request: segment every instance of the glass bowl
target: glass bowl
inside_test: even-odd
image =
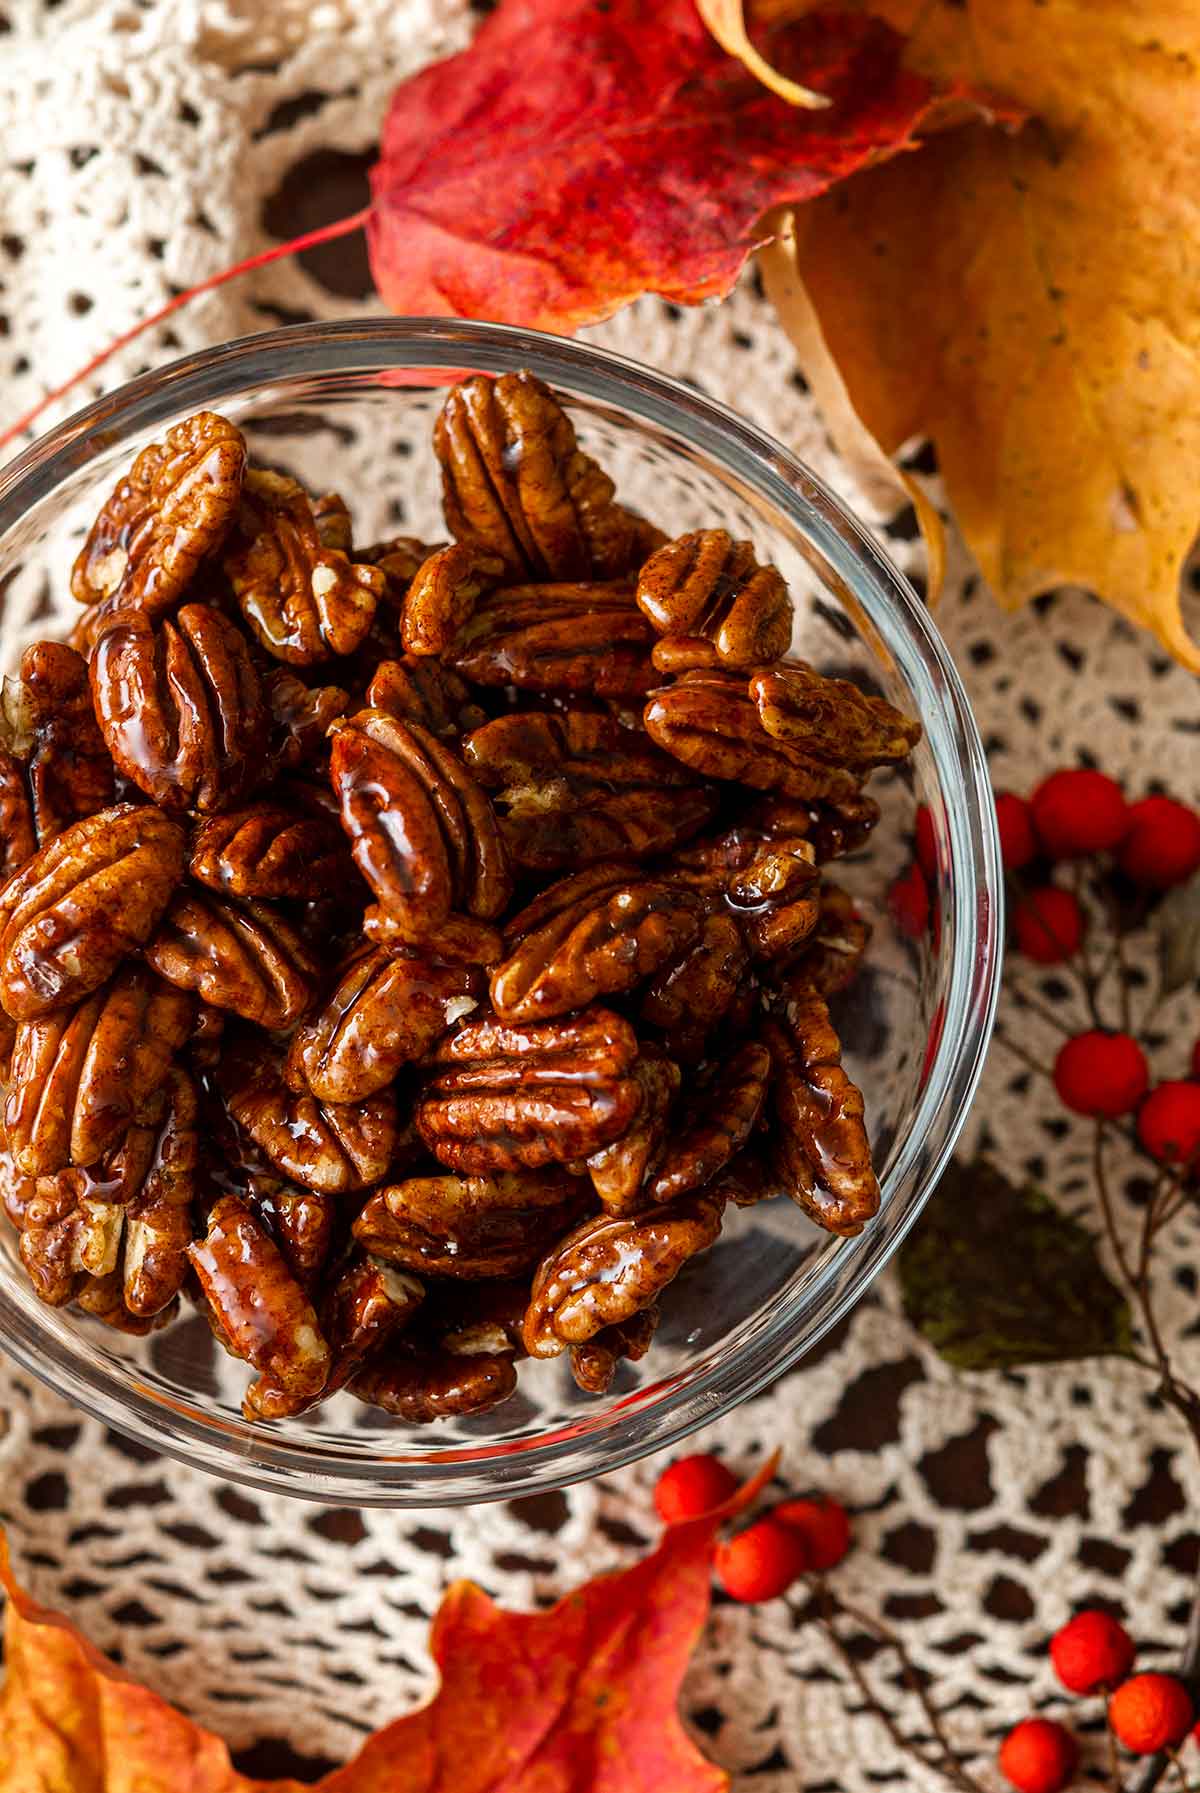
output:
[[[138,448],[202,406],[226,413],[246,432],[255,459],[298,476],[314,492],[339,489],[351,505],[359,541],[405,532],[436,540],[444,534],[430,428],[448,378],[529,367],[563,395],[583,443],[617,479],[619,497],[673,533],[722,524],[783,570],[796,600],[796,650],[823,670],[853,677],[921,719],[925,735],[909,766],[871,782],[884,816],[868,847],[836,870],[876,929],[866,971],[834,1008],[851,1073],[863,1087],[883,1196],[878,1218],[852,1240],[824,1235],[786,1200],[730,1212],[723,1238],[668,1291],[657,1341],[640,1365],[623,1365],[607,1397],[580,1395],[563,1360],[524,1364],[517,1395],[488,1415],[412,1429],[341,1394],[298,1421],[251,1425],[239,1412],[247,1372],[215,1347],[205,1321],[192,1312],[146,1340],[132,1340],[74,1312],[41,1306],[21,1273],[13,1231],[0,1221],[0,1339],[25,1369],[129,1436],[229,1480],[334,1503],[424,1507],[529,1494],[603,1472],[672,1444],[785,1373],[857,1301],[915,1221],[947,1158],[974,1091],[990,1033],[998,982],[1001,884],[994,812],[982,745],[954,665],[918,598],[868,535],[805,468],[762,432],[688,387],[606,352],[522,330],[469,322],[400,320],[288,327],[192,356],[133,382],[47,433],[0,475],[0,591],[5,593],[3,660],[10,669],[25,642],[69,627],[68,570],[88,522]],[[884,895],[909,858],[916,802],[929,805],[937,854],[937,930],[917,943],[896,933]]]

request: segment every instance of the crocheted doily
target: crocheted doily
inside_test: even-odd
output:
[[[415,1515],[323,1509],[232,1488],[144,1452],[0,1363],[0,1507],[19,1569],[41,1599],[66,1606],[99,1646],[230,1741],[246,1769],[312,1771],[346,1757],[365,1732],[428,1692],[427,1621],[449,1579],[470,1575],[510,1605],[545,1602],[589,1574],[623,1564],[654,1535],[650,1494],[656,1463],[531,1501]],[[394,82],[468,40],[474,16],[461,0],[1,0],[0,388],[8,416],[173,292],[272,240],[362,202],[362,173]],[[791,1485],[829,1487],[855,1510],[858,1547],[838,1575],[845,1597],[898,1625],[958,1743],[989,1755],[997,1734],[1052,1690],[1043,1640],[1074,1603],[1099,1602],[1132,1615],[1149,1659],[1166,1665],[1180,1649],[1196,1558],[1200,1476],[1179,1429],[1135,1366],[1111,1359],[1001,1374],[954,1374],[906,1325],[890,1274],[801,1369],[700,1436],[744,1467],[781,1441]],[[1061,595],[1012,618],[999,613],[955,541],[939,621],[970,686],[998,785],[1024,789],[1045,769],[1096,755],[1136,793],[1160,777],[1194,800],[1195,685],[1127,626],[1081,595]],[[685,1685],[685,1712],[739,1790],[940,1785],[914,1770],[836,1671],[799,1600],[746,1609],[719,1603]],[[686,312],[646,300],[590,334],[593,339],[691,380],[787,442],[865,516],[871,507],[830,448],[774,317],[748,276],[726,304]],[[323,257],[279,264],[197,302],[103,370],[104,387],[181,352],[295,318],[377,314],[356,245],[345,242]],[[1089,1133],[996,1049],[971,1124],[986,1124],[1014,1176],[1026,1169],[1066,1208],[1090,1217]],[[1169,1332],[1185,1332],[1194,1302],[1194,1220],[1183,1218],[1162,1298]],[[918,1736],[921,1718],[883,1657],[865,1664],[903,1731]],[[920,570],[911,513],[875,521],[902,567]],[[1024,1017],[1024,1044],[1047,1058],[1055,1041]],[[2,657],[33,619],[8,615]],[[287,1759],[267,1741],[287,1737],[296,1753]]]

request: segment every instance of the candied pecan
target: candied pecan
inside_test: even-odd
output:
[[[444,510],[452,535],[500,557],[512,575],[581,579],[627,568],[634,551],[635,520],[614,503],[614,483],[591,458],[578,448],[574,427],[550,389],[528,371],[492,378],[477,374],[450,392],[435,426],[434,447],[442,466]]]
[[[607,1327],[583,1343],[570,1347],[571,1372],[577,1385],[583,1392],[600,1395],[608,1391],[620,1361],[640,1361],[648,1352],[657,1328],[660,1313],[656,1304],[631,1316],[627,1321]]]
[[[507,1278],[534,1265],[552,1243],[570,1227],[584,1204],[582,1180],[556,1172],[527,1171],[489,1176],[436,1176],[411,1178],[375,1191],[353,1225],[354,1237],[372,1254],[425,1275],[468,1278]]]
[[[441,1279],[436,1286],[427,1332],[431,1330],[441,1349],[456,1355],[499,1354],[526,1355],[521,1331],[529,1292],[528,1274],[519,1277],[474,1283],[456,1279]]]
[[[474,612],[479,599],[499,584],[506,570],[502,559],[469,543],[459,542],[434,552],[422,565],[408,586],[403,602],[401,637],[407,653],[418,656],[444,655]]]
[[[153,931],[183,870],[185,843],[180,828],[156,809],[120,804],[77,822],[40,849],[0,890],[0,1001],[13,1020],[30,1019],[75,1002],[105,981],[126,953],[138,949]]]
[[[758,669],[749,680],[749,693],[767,735],[814,760],[862,775],[874,767],[904,761],[921,738],[922,728],[880,697],[867,695],[850,681],[827,678],[800,661]]]
[[[742,1149],[757,1123],[766,1097],[772,1059],[766,1047],[753,1040],[740,1046],[711,1075],[692,1088],[681,1130],[674,1134],[655,1172],[651,1175],[646,1192],[651,1202],[672,1204],[683,1195],[710,1182]]]
[[[313,1096],[289,1091],[273,1053],[247,1044],[224,1055],[216,1076],[232,1117],[283,1176],[321,1193],[342,1194],[378,1181],[386,1172],[395,1154],[397,1143],[396,1098],[389,1089],[353,1104],[320,1104]]]
[[[642,1089],[643,1099],[639,1115],[623,1136],[587,1157],[587,1169],[597,1196],[608,1213],[628,1214],[651,1203],[644,1186],[664,1140],[669,1112],[681,1084],[680,1068],[657,1049],[644,1044],[631,1073]]]
[[[859,776],[788,741],[779,740],[766,733],[744,676],[720,670],[685,672],[673,685],[652,692],[644,712],[644,726],[654,741],[667,752],[706,776],[732,781],[798,798],[841,801],[858,793]]]
[[[602,996],[628,991],[687,948],[701,933],[705,911],[703,899],[695,893],[650,876],[635,867],[618,865],[589,870],[556,882],[508,924],[505,935],[510,954],[494,972],[491,984],[492,1003],[504,1020],[525,1021],[559,1016]]]
[[[857,1234],[878,1209],[880,1193],[864,1123],[862,1094],[842,1069],[840,1041],[830,1022],[827,1003],[816,989],[796,986],[791,991],[785,1006],[786,1026],[774,1021],[764,1023],[761,1036],[771,1053],[773,1065],[772,1094],[777,1162],[789,1196],[826,1230],[845,1235]]]
[[[17,1031],[4,1118],[8,1141],[20,1169],[30,1175],[50,1175],[70,1164],[90,1166],[118,1143],[143,1103],[158,1089],[192,1029],[195,1011],[193,998],[163,982],[143,965],[124,965],[109,984],[75,1006],[21,1023]]]
[[[116,1330],[135,1337],[143,1337],[169,1324],[177,1312],[177,1301],[171,1301],[151,1315],[133,1313],[125,1302],[122,1274],[115,1270],[101,1277],[86,1276],[76,1294],[75,1303],[78,1308]]]
[[[501,717],[472,732],[462,743],[463,757],[482,785],[493,793],[509,852],[518,865],[540,869],[586,866],[598,860],[663,853],[699,830],[714,814],[718,799],[712,787],[704,787],[677,763],[610,716],[572,709],[561,715],[540,712]]]
[[[253,1196],[255,1212],[266,1225],[292,1273],[303,1287],[311,1292],[317,1283],[333,1252],[337,1230],[337,1202],[333,1196],[304,1188],[292,1188],[273,1179],[250,1177],[248,1181],[249,1193]]]
[[[705,1188],[670,1206],[653,1208],[634,1216],[606,1216],[586,1221],[563,1239],[541,1264],[535,1276],[522,1334],[528,1351],[534,1357],[551,1357],[574,1345],[583,1344],[609,1325],[622,1324],[653,1303],[689,1259],[710,1247],[720,1232],[723,1202],[713,1191]]]
[[[49,1305],[62,1305],[74,1298],[85,1276],[106,1277],[118,1268],[127,1207],[142,1185],[154,1153],[155,1127],[136,1125],[130,1128],[120,1146],[99,1165],[88,1169],[71,1167],[38,1179],[33,1199],[25,1207],[19,1246],[21,1258],[36,1294]]]
[[[293,1088],[307,1087],[320,1101],[353,1102],[391,1083],[401,1066],[421,1058],[449,1026],[476,1007],[483,990],[479,975],[470,967],[438,965],[416,957],[392,957],[373,949],[355,952],[340,971],[336,985],[319,1012],[299,1029],[289,1051],[287,1076]]]
[[[669,1053],[689,1063],[703,1056],[704,1042],[725,1016],[744,981],[749,959],[739,928],[730,915],[718,912],[706,916],[700,937],[653,979],[643,996],[639,1010],[642,1021],[663,1031]]]
[[[612,699],[642,697],[653,688],[658,677],[649,655],[654,633],[636,605],[632,586],[626,581],[588,584],[548,583],[505,587],[482,598],[448,654],[452,663],[467,679],[482,686],[513,686],[542,693],[574,692]]]
[[[415,1276],[371,1257],[353,1258],[327,1287],[320,1303],[320,1324],[333,1353],[333,1365],[325,1392],[331,1393],[345,1384],[365,1360],[408,1324],[425,1300],[424,1286]]]
[[[820,914],[820,875],[814,863],[814,851],[806,839],[790,839],[764,844],[747,867],[731,875],[727,888],[727,899],[752,955],[759,960],[781,961],[793,956],[813,932]]]
[[[427,1424],[441,1418],[479,1414],[505,1401],[516,1389],[517,1371],[512,1356],[487,1353],[461,1355],[443,1349],[421,1350],[408,1345],[403,1337],[374,1356],[352,1377],[347,1390],[357,1398],[411,1424]]]
[[[485,922],[499,915],[510,900],[512,885],[506,850],[489,800],[455,755],[419,724],[401,722],[379,710],[366,710],[334,729],[330,774],[357,867],[379,900],[414,943],[436,939],[441,926],[455,909]]]
[[[336,685],[309,687],[283,666],[268,673],[262,683],[263,694],[270,713],[273,730],[272,764],[282,772],[293,771],[314,765],[323,759],[327,749],[326,737],[333,723],[346,713],[352,703],[349,693]]]
[[[740,1208],[753,1206],[763,1201],[770,1200],[784,1193],[784,1184],[758,1148],[748,1147],[739,1153],[724,1169],[712,1185],[712,1189]]]
[[[332,816],[320,813],[299,814],[281,805],[265,802],[209,819],[196,831],[189,863],[191,876],[212,889],[241,898],[285,898],[308,900],[336,890],[352,872],[343,834]]]
[[[849,893],[836,884],[824,882],[821,887],[820,913],[817,925],[795,967],[793,975],[802,984],[810,985],[827,998],[846,990],[857,976],[871,936],[871,925],[860,916]]]
[[[70,647],[58,642],[37,642],[24,650],[17,679],[5,681],[2,735],[16,758],[24,762],[24,772],[37,842],[41,846],[75,822],[113,803],[114,769],[93,708],[86,659]],[[19,809],[15,817],[18,841],[5,845],[8,853],[24,845],[25,831]]]
[[[275,1393],[303,1401],[318,1395],[325,1386],[331,1363],[330,1347],[322,1335],[313,1306],[268,1234],[239,1195],[225,1195],[218,1200],[209,1213],[205,1237],[190,1246],[188,1253],[205,1299],[233,1353],[249,1362],[261,1375],[247,1392],[242,1408],[248,1418],[260,1415]]]
[[[369,632],[386,578],[378,568],[349,560],[344,551],[323,545],[311,503],[301,487],[288,477],[254,468],[246,476],[237,536],[224,557],[224,566],[245,619],[264,648],[276,659],[299,665],[314,664],[336,655],[352,654]]]
[[[312,504],[313,516],[318,536],[323,546],[350,554],[352,546],[352,524],[349,510],[343,498],[337,492],[329,492],[317,497]]]
[[[570,1018],[543,1024],[511,1024],[492,1016],[466,1022],[434,1052],[429,1077],[415,1111],[416,1126],[427,1147],[449,1168],[471,1175],[578,1160],[621,1136],[637,1116],[642,1100],[642,1086],[629,1074],[637,1055],[637,1039],[628,1023],[608,1010],[593,1008]]]
[[[188,1248],[192,1240],[191,1207],[195,1194],[200,1161],[199,1108],[195,1087],[188,1075],[176,1068],[169,1072],[164,1086],[165,1110],[155,1133],[152,1158],[138,1189],[126,1207],[123,1266],[123,1297],[126,1310],[135,1316],[148,1317],[164,1312],[182,1287],[188,1268]]]
[[[811,842],[817,863],[822,864],[856,851],[865,844],[880,817],[879,805],[862,791],[833,803],[817,802],[810,803],[773,796],[758,798],[742,817],[742,827],[767,839],[805,837]]]
[[[399,722],[419,724],[440,738],[451,739],[482,721],[484,713],[471,700],[466,682],[439,661],[406,654],[401,659],[385,659],[376,668],[366,692],[366,707],[382,710]]]
[[[750,541],[735,541],[724,529],[692,531],[663,546],[644,563],[638,576],[637,603],[664,641],[654,649],[654,663],[662,672],[717,665],[748,669],[779,659],[789,650],[792,630],[792,606],[785,581],[775,567],[758,564]]]
[[[245,472],[246,450],[241,432],[223,417],[204,410],[169,429],[163,442],[151,444],[138,455],[128,475],[117,484],[92,526],[72,572],[71,589],[78,602],[90,605],[116,596],[123,606],[157,612],[169,606],[185,589],[202,559],[220,546],[236,515]]]
[[[267,715],[246,639],[231,621],[206,604],[187,604],[172,618],[154,622],[142,612],[123,612],[99,639],[91,663],[91,684],[96,713],[111,755],[121,772],[164,809],[209,812],[231,807],[262,777],[266,761]]]
[[[384,575],[385,582],[382,599],[393,611],[400,612],[408,587],[426,560],[441,549],[442,544],[434,545],[412,536],[395,536],[354,551],[353,559],[379,568]]]
[[[502,936],[497,928],[462,915],[450,915],[438,928],[436,934],[436,958],[442,963],[487,966],[495,965],[503,955]],[[367,942],[387,952],[408,954],[416,950],[433,951],[428,941],[414,942],[407,924],[381,905],[369,905],[362,915],[362,930]]]
[[[1,1128],[0,1130],[0,1202],[9,1221],[18,1231],[22,1230],[29,1209],[37,1194],[37,1179],[20,1172]]]
[[[176,893],[146,951],[147,960],[161,976],[182,989],[195,991],[204,1002],[272,1030],[287,1028],[300,1019],[314,996],[320,968],[298,931],[273,908],[261,902],[238,903],[186,884]]]
[[[26,785],[24,767],[18,759],[6,751],[0,749],[0,882],[4,882],[36,852],[37,840],[30,796]]]

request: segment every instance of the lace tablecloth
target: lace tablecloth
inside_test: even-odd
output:
[[[538,1500],[413,1516],[324,1509],[241,1491],[144,1452],[0,1364],[0,1506],[18,1565],[40,1598],[67,1607],[98,1645],[228,1739],[247,1770],[305,1772],[345,1758],[365,1732],[427,1692],[426,1622],[448,1580],[466,1574],[514,1606],[546,1601],[590,1573],[624,1564],[652,1535],[653,1462]],[[0,0],[0,389],[8,416],[175,290],[285,234],[361,204],[363,171],[393,82],[467,40],[473,15],[463,0],[56,0]],[[900,1627],[957,1739],[983,1747],[1051,1688],[1043,1640],[1074,1603],[1093,1600],[1132,1614],[1151,1660],[1179,1651],[1199,1548],[1200,1478],[1180,1434],[1135,1367],[1113,1360],[1003,1374],[953,1374],[906,1325],[890,1275],[804,1367],[700,1436],[745,1466],[780,1441],[792,1486],[827,1486],[855,1510],[858,1547],[838,1578],[844,1595]],[[1081,595],[1058,595],[1013,618],[1000,614],[956,543],[939,619],[971,689],[998,783],[1023,790],[1046,768],[1096,756],[1135,791],[1162,775],[1195,800],[1196,686],[1129,628]],[[832,1668],[799,1600],[754,1608],[719,1604],[685,1685],[686,1713],[739,1790],[866,1789],[890,1778],[925,1786]],[[692,380],[788,442],[865,515],[870,509],[830,449],[784,338],[750,276],[725,305],[686,312],[647,300],[590,334],[598,341]],[[301,265],[282,263],[198,302],[104,370],[105,386],[177,353],[298,317],[374,313],[358,246],[345,242]],[[1016,1065],[994,1052],[973,1119],[1064,1206],[1087,1215],[1089,1140]],[[1177,1257],[1164,1300],[1171,1325],[1185,1326],[1197,1279]],[[879,524],[902,566],[921,566],[910,513]],[[920,1727],[886,1675],[880,1682],[902,1725]],[[1183,1220],[1179,1253],[1191,1255],[1195,1221]]]

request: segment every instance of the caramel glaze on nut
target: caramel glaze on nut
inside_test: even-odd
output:
[[[718,1238],[726,1211],[785,1194],[831,1232],[858,1232],[880,1201],[859,1091],[846,1072],[828,1005],[857,975],[871,931],[827,865],[863,846],[880,815],[865,780],[909,755],[921,730],[882,698],[790,657],[793,603],[782,575],[719,525],[672,539],[624,506],[553,393],[529,373],[471,377],[449,393],[434,432],[450,542],[403,537],[357,546],[350,504],[249,462],[239,429],[202,412],[142,451],[94,521],[71,577],[83,611],[70,643],[34,643],[0,697],[0,1200],[37,1296],[137,1337],[196,1301],[217,1342],[254,1372],[242,1409],[253,1422],[292,1422],[339,1390],[410,1424],[481,1414],[512,1394],[522,1358],[565,1356],[580,1391],[603,1395],[650,1348],[667,1285]]]

